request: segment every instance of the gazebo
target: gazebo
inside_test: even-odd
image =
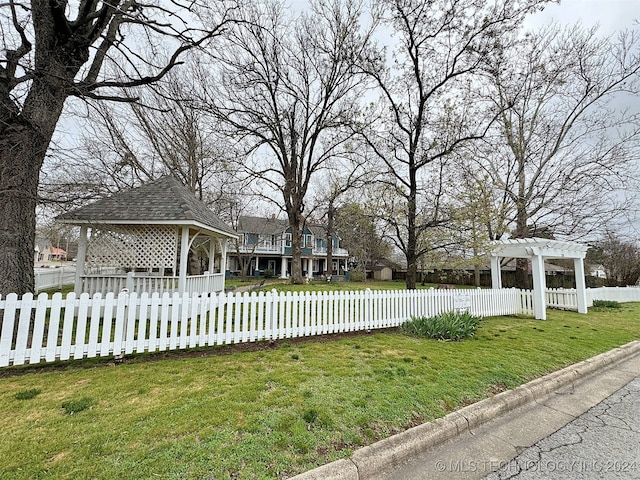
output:
[[[492,246],[491,265],[492,288],[502,288],[500,262],[501,258],[525,258],[530,259],[532,266],[533,286],[533,298],[534,314],[536,319],[546,319],[546,285],[544,265],[544,259],[573,259],[577,294],[577,305],[579,313],[587,313],[586,286],[584,272],[584,258],[589,247],[580,243],[536,238],[527,238],[525,239],[514,239],[495,241]]]
[[[75,293],[118,292],[125,289],[131,292],[167,292],[192,293],[223,291],[226,266],[227,241],[237,237],[236,233],[174,177],[164,176],[157,180],[118,193],[57,217],[56,221],[80,226],[75,285]],[[204,273],[189,274],[189,252],[196,241],[200,249],[205,248],[208,253],[208,268]],[[215,270],[216,251],[220,253],[219,272]]]

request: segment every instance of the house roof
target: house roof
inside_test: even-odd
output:
[[[251,233],[263,235],[281,235],[289,226],[288,221],[272,217],[241,216],[238,220],[238,231],[246,233]]]
[[[59,215],[56,220],[64,223],[77,224],[129,224],[186,225],[209,230],[231,237],[235,237],[236,233],[201,201],[196,198],[190,191],[173,176],[163,176],[157,180],[146,183],[138,187],[121,191],[113,195],[72,211]]]

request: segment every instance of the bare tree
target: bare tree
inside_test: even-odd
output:
[[[482,137],[490,121],[479,114],[477,99],[472,97],[473,85],[471,75],[477,72],[491,53],[496,43],[504,34],[516,28],[526,14],[546,2],[535,0],[502,0],[494,2],[471,0],[386,0],[381,2],[386,8],[385,21],[393,31],[398,44],[391,67],[380,69],[379,64],[384,54],[370,59],[365,68],[374,79],[381,94],[378,122],[366,134],[367,141],[387,168],[388,191],[396,195],[392,211],[386,217],[395,233],[396,243],[407,259],[407,288],[413,289],[416,285],[418,259],[431,249],[441,246],[430,239],[421,240],[431,229],[440,229],[450,221],[445,210],[445,181],[440,174],[447,171],[446,161],[450,154],[466,142]]]
[[[33,260],[37,190],[41,167],[66,101],[70,97],[130,101],[113,92],[114,87],[135,87],[157,82],[178,63],[182,53],[218,34],[228,20],[223,16],[209,32],[189,26],[194,19],[193,13],[200,5],[196,2],[168,1],[166,5],[132,0],[95,1],[83,0],[70,4],[66,1],[44,1],[20,2],[8,0],[0,4],[0,37],[2,56],[0,63],[0,188],[3,200],[0,210],[0,272],[0,294],[34,290]]]
[[[634,32],[621,33],[616,39],[598,37],[596,28],[586,30],[579,26],[565,27],[552,25],[495,51],[489,72],[493,86],[490,97],[500,112],[495,130],[485,137],[483,149],[475,150],[480,174],[490,180],[494,189],[500,192],[507,208],[503,209],[502,228],[491,233],[497,239],[509,228],[514,239],[529,237],[542,228],[551,229],[557,235],[577,236],[611,227],[612,223],[628,206],[623,195],[635,173],[633,163],[640,133],[640,115],[617,106],[614,100],[624,101],[622,96],[640,92],[640,40]],[[523,285],[526,274],[526,262],[519,262],[516,279]]]
[[[130,102],[114,104],[98,103],[87,105],[87,112],[83,119],[85,124],[78,146],[61,152],[48,158],[43,169],[46,175],[40,186],[40,202],[59,204],[61,209],[67,209],[92,198],[146,182],[168,174],[175,176],[199,199],[215,207],[222,198],[233,194],[228,188],[238,182],[231,166],[236,160],[233,145],[221,134],[214,118],[207,115],[194,100],[201,85],[199,81],[202,75],[191,61],[178,71],[172,71],[151,88],[120,90],[121,97],[131,99]]]
[[[625,240],[616,234],[610,232],[606,234],[591,247],[587,254],[587,260],[594,263],[603,265],[607,276],[607,284],[614,286],[621,286],[636,285],[640,279],[640,248],[636,242]]]
[[[303,227],[305,219],[305,204],[312,179],[327,166],[329,159],[340,153],[349,136],[339,134],[342,128],[355,120],[363,79],[353,66],[364,54],[371,31],[362,31],[359,20],[363,12],[360,0],[337,0],[312,2],[310,13],[293,18],[282,3],[267,0],[257,5],[245,7],[242,18],[245,22],[233,29],[227,37],[224,47],[211,53],[221,68],[209,96],[209,109],[228,124],[228,132],[245,145],[249,156],[242,166],[248,173],[279,193],[281,199],[277,202],[286,213],[292,234],[292,282],[302,283],[301,251]]]

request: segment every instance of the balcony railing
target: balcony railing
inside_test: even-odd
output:
[[[259,244],[257,245],[244,245],[240,246],[240,254],[282,254],[282,245]],[[348,257],[348,250],[341,248],[333,248],[333,256],[340,257]],[[317,246],[312,249],[312,255],[324,256],[328,253],[326,247],[317,247]],[[231,248],[231,253],[236,253],[235,248]],[[290,246],[286,247],[290,249]]]

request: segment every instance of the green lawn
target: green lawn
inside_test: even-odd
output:
[[[405,336],[395,331],[280,344],[245,352],[224,348],[197,351],[197,355],[149,355],[127,358],[120,366],[98,361],[71,362],[56,370],[14,367],[0,371],[0,479],[61,478],[132,479],[281,478],[348,455],[357,448],[417,424],[443,415],[462,406],[636,339],[640,339],[640,304],[626,304],[620,309],[601,309],[585,315],[550,310],[547,321],[510,317],[483,319],[476,337],[459,342],[442,342]],[[69,415],[70,405],[89,408]]]
[[[406,285],[404,281],[381,281],[369,280],[365,282],[346,282],[336,281],[329,283],[325,281],[315,280],[303,285],[294,285],[285,281],[274,279],[267,279],[261,290],[268,291],[274,288],[279,291],[352,291],[369,289],[374,290],[402,290],[406,289]],[[418,284],[416,289],[426,289],[438,287],[436,284],[426,284],[424,285]],[[456,288],[462,289],[477,288],[469,286],[456,286]],[[248,285],[256,284],[260,282],[248,283]]]

